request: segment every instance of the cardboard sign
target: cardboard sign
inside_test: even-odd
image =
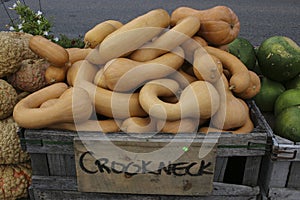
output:
[[[78,191],[85,192],[120,193],[143,194],[180,195],[208,195],[212,193],[216,153],[216,144],[206,142],[204,146],[202,140],[185,138],[174,138],[170,136],[143,138],[139,138],[117,135],[116,137],[103,135],[74,138],[74,145],[78,187]]]

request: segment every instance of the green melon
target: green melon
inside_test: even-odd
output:
[[[247,39],[240,37],[238,37],[230,43],[228,45],[228,49],[229,53],[233,54],[243,62],[249,70],[253,70],[255,68],[256,62],[256,56],[254,47]]]
[[[289,80],[293,78],[300,73],[300,47],[291,39],[287,37],[283,36],[272,36],[262,42],[257,51],[257,57],[260,68],[263,75],[275,81],[283,82]]]
[[[290,80],[285,83],[286,90],[287,89],[292,89],[299,88],[300,90],[300,74],[297,75],[297,76]]]
[[[279,95],[274,104],[274,115],[276,116],[278,115],[285,109],[292,106],[300,105],[300,89],[290,89],[285,91],[280,95]]]
[[[277,135],[295,142],[300,142],[300,106],[293,106],[288,108],[287,108],[281,112],[277,117],[276,115],[275,122],[274,133]]]
[[[254,99],[257,106],[258,106],[261,111],[266,112],[272,112],[274,108],[274,104],[279,95],[283,93],[285,91],[285,87],[281,83],[274,81],[271,80],[265,77],[261,77],[261,88],[259,92],[253,99]]]

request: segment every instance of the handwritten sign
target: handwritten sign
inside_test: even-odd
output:
[[[120,138],[116,141],[87,138],[74,138],[74,145],[76,168],[77,174],[78,190],[84,192],[122,193],[141,194],[183,195],[207,195],[211,194],[213,187],[213,182],[216,153],[216,144],[205,145],[210,148],[204,157],[199,158],[199,152],[203,146],[197,141],[193,141],[187,148],[186,144],[179,141],[173,141],[171,146],[169,140],[151,141],[146,141],[145,139],[133,140],[126,138]]]

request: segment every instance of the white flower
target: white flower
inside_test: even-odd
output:
[[[56,42],[60,41],[59,40],[58,36],[57,38],[56,36],[53,40]]]
[[[42,24],[41,23],[41,21],[39,20],[37,20],[38,25]]]
[[[25,32],[22,30],[18,31],[21,32]]]
[[[48,36],[48,32],[46,30],[45,32],[44,30],[43,35]]]
[[[7,7],[11,10],[12,10],[17,7],[17,4],[15,2],[12,7]]]
[[[42,12],[40,11],[38,11],[36,15],[38,16],[42,15]]]
[[[19,24],[18,27],[18,29],[22,29],[22,24]]]
[[[10,26],[9,29],[10,31],[14,31],[15,30],[14,27]]]

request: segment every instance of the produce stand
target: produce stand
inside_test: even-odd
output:
[[[299,188],[300,190],[300,174],[299,170],[300,162],[300,144],[281,137],[271,133],[273,135],[272,139],[273,145],[271,154],[266,155],[263,159],[262,164],[262,174],[260,182],[262,183],[262,189],[268,199],[281,199],[285,198],[292,199],[297,199],[300,194]],[[274,114],[265,112],[263,115],[269,126],[268,130],[273,130],[274,124]]]
[[[155,194],[147,188],[147,184],[141,184],[142,190],[135,193],[119,193],[117,188],[111,188],[117,192],[106,193],[100,192],[82,192],[78,191],[78,186],[76,168],[76,159],[74,153],[74,142],[78,137],[78,133],[70,131],[61,131],[45,129],[39,130],[28,129],[24,130],[22,140],[25,145],[26,151],[30,153],[33,172],[32,183],[30,190],[30,199],[74,199],[78,198],[85,199],[105,199],[109,198],[120,199],[159,199],[163,198],[168,199],[192,199],[196,196],[206,199],[255,199],[260,196],[259,179],[261,164],[263,158],[270,147],[269,140],[270,137],[267,125],[263,119],[261,113],[253,101],[249,101],[248,104],[251,112],[251,116],[255,126],[253,132],[246,134],[233,134],[223,132],[220,136],[217,144],[216,153],[216,159],[212,185],[213,187],[211,194],[205,195],[184,195],[184,191],[181,195],[163,195]],[[112,141],[123,140],[128,145],[138,140],[120,133],[111,133],[109,136]],[[175,136],[171,134],[159,134],[154,136],[152,142],[147,139],[143,138],[138,139],[139,142],[147,142],[148,145],[155,145],[155,139],[165,140],[166,141]],[[200,141],[205,138],[205,134],[200,133],[195,136],[195,141]],[[161,185],[161,187],[172,187],[172,185]],[[198,187],[196,184],[189,187]],[[163,175],[159,181],[163,181]],[[118,182],[119,178],[114,181]],[[189,180],[189,176],[185,179]]]
[[[3,2],[2,3],[12,23],[8,32],[1,31],[2,50],[0,57],[0,98],[2,102],[0,109],[0,118],[3,129],[0,140],[0,199],[24,200],[53,199],[198,199],[298,199],[300,192],[299,156],[300,144],[276,135],[277,127],[292,127],[292,131],[282,128],[288,136],[299,128],[296,116],[300,116],[300,106],[292,114],[293,124],[286,118],[277,123],[275,133],[273,113],[262,113],[263,108],[272,105],[270,99],[290,84],[265,86],[264,76],[280,83],[291,80],[300,73],[299,46],[288,37],[276,36],[268,38],[256,50],[247,39],[239,37],[240,23],[238,17],[229,7],[220,5],[204,10],[185,7],[179,7],[171,12],[164,9],[153,9],[125,23],[115,20],[106,20],[89,29],[81,40],[54,37],[48,28],[37,33],[28,33],[26,19],[14,24]],[[38,26],[44,26],[42,11],[30,12]],[[18,1],[8,9],[15,10],[21,15],[20,10],[27,11],[27,5]],[[300,102],[287,102],[291,99],[299,99],[300,92],[286,98],[285,104],[299,105]],[[279,90],[268,96],[264,92],[275,88]],[[291,140],[300,141],[298,136]],[[29,25],[35,21],[30,18]]]

